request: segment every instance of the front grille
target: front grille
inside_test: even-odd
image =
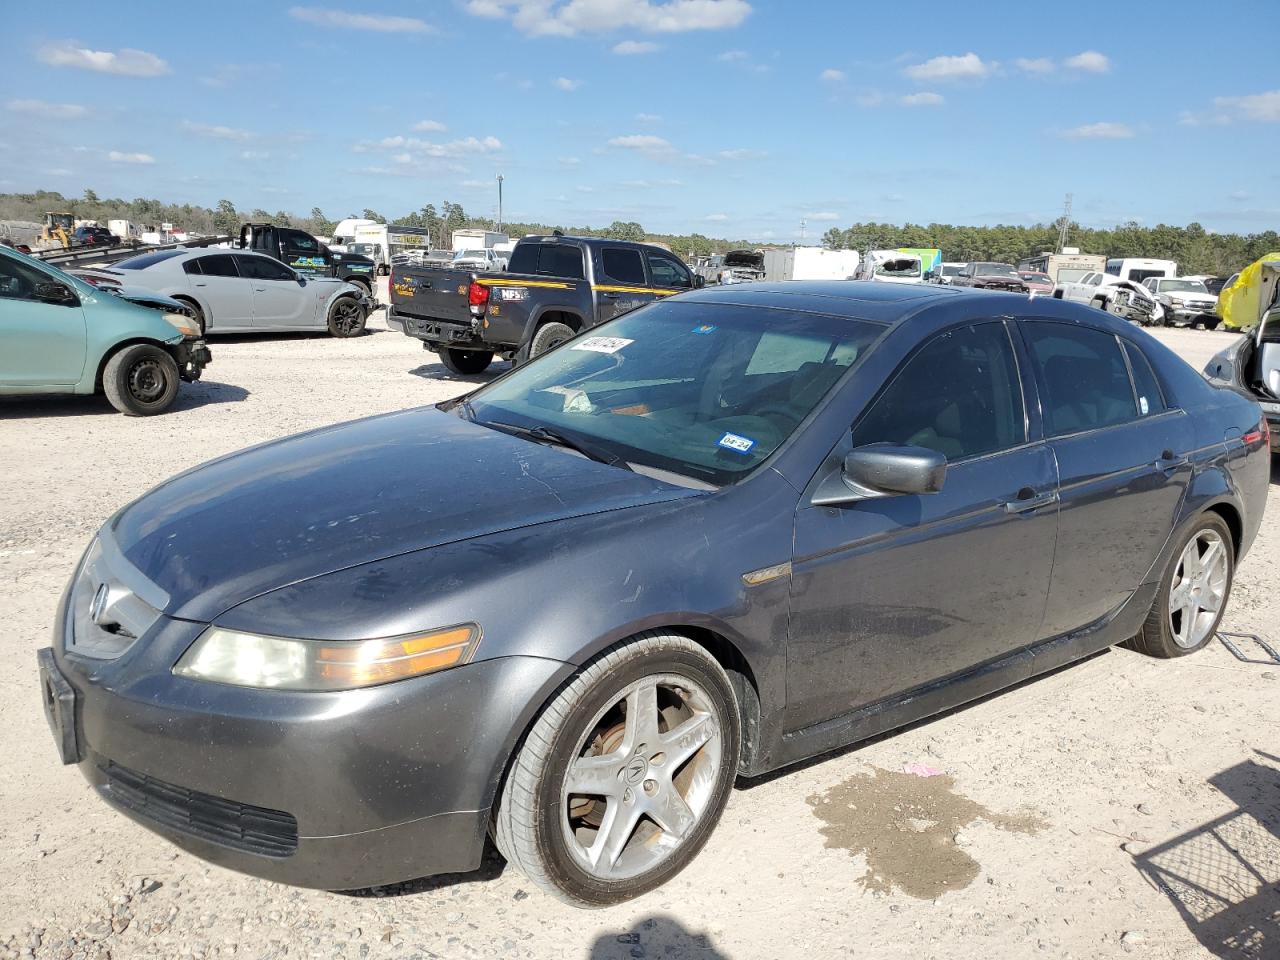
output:
[[[170,784],[108,761],[101,769],[106,776],[108,798],[117,804],[165,827],[234,849],[263,856],[280,858],[292,855],[297,849],[298,831],[296,818],[289,813],[235,802]]]

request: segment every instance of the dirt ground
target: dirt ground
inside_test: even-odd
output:
[[[435,957],[614,958],[978,958],[1280,957],[1280,666],[1240,661],[1218,642],[1194,657],[1162,663],[1119,649],[902,732],[757,782],[740,784],[717,831],[696,863],[666,887],[624,906],[593,912],[573,910],[538,893],[491,854],[478,874],[425,880],[364,897],[297,890],[233,874],[183,854],[96,800],[76,769],[60,767],[39,704],[34,651],[47,644],[55,603],[89,537],[115,509],[180,469],[243,446],[316,426],[443,399],[465,388],[413,342],[384,328],[378,314],[370,335],[350,342],[301,336],[215,341],[206,381],[183,391],[176,411],[147,421],[120,417],[99,399],[0,400],[0,456],[7,495],[0,499],[0,743],[0,960],[7,957],[431,958]],[[1280,639],[1280,477],[1276,472],[1264,531],[1239,571],[1226,629]],[[1231,336],[1200,331],[1159,332],[1197,368]]]

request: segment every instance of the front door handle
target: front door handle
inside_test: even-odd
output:
[[[1004,508],[1007,513],[1015,514],[1028,512],[1058,503],[1059,499],[1059,494],[1057,490],[1038,494],[1029,487],[1025,487],[1018,491],[1017,499],[1005,503]]]

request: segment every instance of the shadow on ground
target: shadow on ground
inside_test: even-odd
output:
[[[102,394],[89,396],[53,395],[12,396],[0,399],[0,421],[39,418],[121,416]],[[173,404],[160,417],[173,413],[217,404],[241,402],[251,394],[248,390],[237,385],[202,380],[194,383],[183,383]]]
[[[1252,760],[1227,768],[1209,781],[1235,804],[1234,810],[1136,856],[1134,863],[1147,880],[1168,897],[1200,944],[1211,954],[1224,960],[1263,960],[1280,956],[1280,757],[1255,750],[1262,763]]]
[[[630,930],[620,933],[605,933],[600,935],[592,945],[588,957],[592,960],[630,960],[634,958],[669,958],[673,960],[730,960],[729,956],[714,946],[706,934],[689,931],[679,921],[667,916],[653,916],[635,923]]]
[[[506,868],[506,862],[487,838],[480,867],[473,872],[435,875],[388,885],[345,891],[333,891],[341,895],[358,898],[387,898],[418,895],[432,892],[443,888],[464,886],[471,883],[485,883],[499,878]]]
[[[495,379],[511,369],[511,364],[504,362],[495,362],[483,373],[476,375],[461,376],[449,371],[441,362],[424,364],[408,371],[412,375],[423,379],[437,381],[448,381],[473,384],[478,387]]]

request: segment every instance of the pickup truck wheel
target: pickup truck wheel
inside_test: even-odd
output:
[[[1220,319],[1216,318],[1208,319],[1203,321],[1203,328],[1207,331],[1212,331],[1216,330],[1220,323]]]
[[[109,358],[103,370],[103,388],[109,402],[120,412],[129,416],[147,416],[161,413],[172,404],[178,392],[180,376],[176,361],[165,349],[153,344],[135,344],[122,348]]]
[[[1105,311],[1107,310],[1107,303],[1105,299],[1101,297],[1095,297],[1090,304],[1097,309]]]
[[[457,375],[468,376],[480,374],[488,368],[493,359],[493,353],[488,351],[467,350],[455,348],[442,348],[439,353],[441,360],[448,370]]]
[[[357,300],[350,296],[343,296],[334,300],[329,309],[328,316],[328,330],[332,336],[342,338],[358,336],[364,332],[367,318],[364,308]]]
[[[552,349],[575,336],[573,329],[565,324],[557,322],[548,322],[540,327],[536,332],[531,342],[529,352],[530,359],[536,357]]]

